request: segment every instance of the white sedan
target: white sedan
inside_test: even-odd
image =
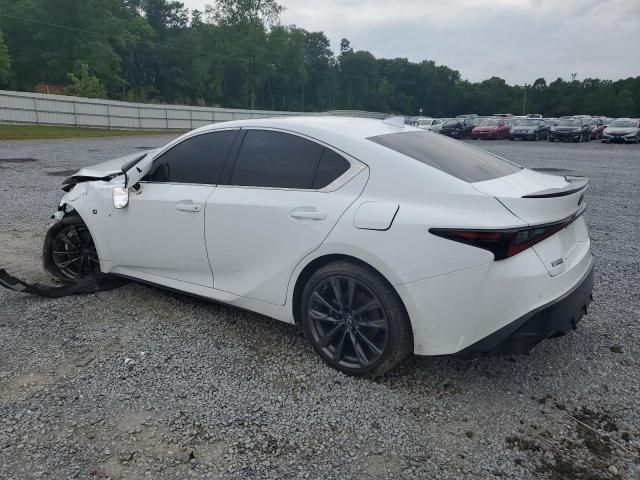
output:
[[[545,338],[556,337],[575,327],[590,302],[593,280],[590,242],[583,216],[586,179],[538,173],[461,142],[405,125],[402,121],[325,117],[295,117],[227,122],[199,128],[158,149],[85,168],[65,181],[65,193],[44,245],[45,267],[67,283],[98,273],[122,276],[251,310],[302,327],[316,351],[330,366],[353,375],[381,375],[410,354],[427,355],[525,352]]]
[[[414,125],[418,128],[425,130],[429,130],[434,132],[439,133],[442,128],[443,123],[440,119],[428,118],[419,118]]]

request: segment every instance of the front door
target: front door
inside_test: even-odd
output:
[[[145,273],[213,288],[213,277],[206,250],[204,231],[205,203],[215,189],[228,153],[237,134],[238,130],[225,130],[194,135],[173,146],[155,159],[149,173],[139,184],[139,190],[131,189],[127,207],[113,210],[109,218],[108,238],[113,260],[116,266]]]

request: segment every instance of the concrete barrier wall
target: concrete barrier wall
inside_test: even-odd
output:
[[[232,120],[301,115],[333,115],[375,118],[385,118],[387,114],[346,110],[320,113],[233,109],[209,107],[145,104],[67,96],[0,90],[0,122],[7,123],[37,124],[118,129],[174,129],[189,130],[208,124]]]

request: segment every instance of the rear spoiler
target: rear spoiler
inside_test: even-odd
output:
[[[548,189],[523,196],[522,198],[549,198],[567,196],[577,193],[586,189],[588,185],[588,178],[579,176],[573,176],[567,175],[563,177],[569,183],[565,187]]]

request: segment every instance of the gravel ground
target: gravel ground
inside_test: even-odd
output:
[[[528,356],[466,360],[451,358],[411,358],[381,381],[349,378],[323,365],[296,328],[253,314],[132,283],[109,292],[51,300],[0,290],[0,478],[300,478],[531,478],[574,479],[640,478],[640,241],[640,146],[487,141],[479,145],[527,166],[590,176],[587,217],[597,258],[595,302],[575,333],[542,343]],[[78,167],[167,142],[167,137],[0,142],[0,265],[26,278],[51,281],[40,269],[40,249],[49,218],[61,195],[59,180]]]

